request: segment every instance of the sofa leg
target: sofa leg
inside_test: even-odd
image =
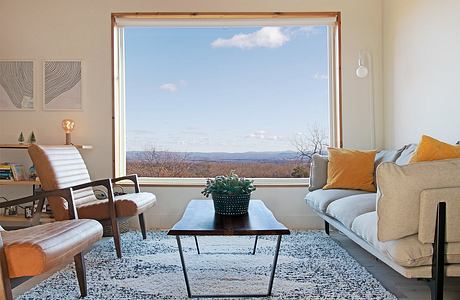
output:
[[[146,231],[145,221],[143,213],[142,213],[138,215],[139,222],[142,235],[143,239],[145,240],[147,238]]]
[[[330,235],[330,226],[328,222],[326,221],[324,221],[324,226],[325,224],[324,230],[325,228],[325,233],[328,235]]]
[[[112,229],[113,237],[117,255],[118,259],[122,257],[121,246],[120,235],[117,218],[116,217],[112,217],[111,220]]]
[[[443,296],[445,264],[445,240],[446,218],[446,204],[447,203],[443,202],[438,203],[435,236],[433,247],[432,270],[432,279],[430,283],[431,295],[431,300],[442,300]]]
[[[80,253],[73,257],[75,258],[74,259],[76,272],[79,285],[81,297],[82,298],[87,296],[87,288],[86,273],[86,269],[83,255],[84,254]]]

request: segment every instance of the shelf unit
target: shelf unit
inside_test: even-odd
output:
[[[22,186],[29,186],[40,185],[40,181],[38,180],[25,180],[21,181],[7,180],[0,180],[0,185],[5,185]]]
[[[4,226],[7,228],[15,229],[27,227],[32,226],[38,224],[33,224],[32,219],[27,219],[23,216],[18,215],[8,216],[2,215],[0,212],[0,225]],[[32,193],[35,193],[36,187],[41,185],[40,180],[25,180],[21,181],[7,180],[0,180],[0,186],[28,186],[32,187]],[[23,143],[25,144],[0,144],[0,149],[18,149],[27,150],[31,144]],[[39,223],[45,223],[52,222],[54,219],[42,214]],[[89,145],[73,144],[76,148],[84,150],[93,148],[93,146]]]
[[[23,186],[36,186],[40,185],[40,181],[38,180],[26,180],[22,181],[4,180],[0,180],[0,186],[2,185]],[[0,144],[0,149],[28,149],[31,144],[25,143],[21,144]],[[87,149],[91,149],[94,147],[91,145],[73,144],[76,148],[84,150]]]
[[[32,144],[0,144],[0,149],[26,149]],[[91,145],[87,145],[75,144],[71,144],[75,147],[79,149],[91,149],[94,147]]]

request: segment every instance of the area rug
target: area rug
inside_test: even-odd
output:
[[[140,232],[129,232],[122,235],[123,259],[116,258],[112,239],[106,239],[102,241],[86,255],[88,287],[88,300],[99,299],[187,299],[186,289],[175,238],[167,236],[165,232],[148,232],[148,240],[142,240]],[[397,299],[389,292],[363,267],[356,262],[351,256],[330,237],[319,231],[294,232],[289,236],[283,237],[276,275],[274,282],[272,299]],[[260,237],[256,255],[250,255],[255,237],[199,237],[201,255],[197,254],[194,239],[186,236],[182,240],[192,293],[224,294],[233,293],[266,293],[275,246],[275,237]],[[69,265],[20,297],[19,299],[78,299],[79,291],[73,265]]]

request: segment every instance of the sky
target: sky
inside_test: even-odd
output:
[[[145,28],[131,27],[125,28],[126,86],[126,142],[128,151],[141,151],[153,147],[158,150],[192,152],[234,152],[295,150],[293,141],[316,126],[329,133],[327,27],[236,27],[214,28]]]

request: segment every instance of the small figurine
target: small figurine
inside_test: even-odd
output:
[[[34,133],[33,130],[29,138],[29,143],[31,144],[36,143],[36,138]]]
[[[18,140],[19,144],[23,144],[24,142],[24,137],[23,132],[21,132],[18,138]]]
[[[29,179],[32,180],[36,180],[37,176],[36,170],[34,165],[32,165],[29,169]]]

